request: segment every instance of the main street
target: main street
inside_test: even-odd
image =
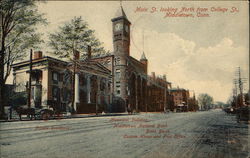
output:
[[[89,158],[104,157],[108,158],[127,157],[136,157],[149,158],[153,157],[164,158],[201,158],[205,157],[214,158],[244,158],[249,156],[248,153],[249,149],[248,142],[249,133],[248,129],[249,125],[242,123],[237,123],[234,116],[226,114],[220,110],[212,110],[214,111],[200,112],[176,113],[170,113],[166,114],[160,113],[145,113],[137,115],[130,115],[106,117],[96,117],[40,121],[1,122],[0,129],[1,142],[0,151],[1,157],[16,158],[16,157],[31,158],[55,157],[66,158]]]

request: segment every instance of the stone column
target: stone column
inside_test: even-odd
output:
[[[140,104],[141,108],[144,106],[143,103],[143,96],[142,83],[142,77],[140,77],[141,81],[140,79],[140,102],[141,106]],[[143,109],[141,109],[141,110],[142,110]]]
[[[86,84],[87,90],[87,103],[91,103],[90,95],[91,91],[91,83],[90,79],[91,75],[87,75],[87,86]]]
[[[145,94],[144,98],[145,96],[144,102],[145,100],[145,107],[146,111],[145,109],[146,113],[148,109],[147,110],[148,104],[148,91],[147,86],[148,88],[147,81],[146,79],[145,83],[146,81],[145,89],[145,93],[143,94]]]
[[[98,75],[97,77],[97,103],[100,104],[101,102],[101,98],[100,100],[101,95],[100,88],[101,79]]]
[[[164,112],[166,112],[167,108],[167,101],[166,96],[167,92],[166,94],[167,89],[165,87],[164,89]]]
[[[42,73],[42,95],[41,93],[42,97],[41,104],[43,107],[46,106],[47,106],[47,102],[49,97],[48,97],[50,93],[49,90],[49,81],[50,83],[49,78],[49,72],[47,68],[43,70]]]
[[[74,110],[77,111],[77,104],[80,103],[80,93],[79,95],[80,90],[78,89],[80,89],[79,80],[79,74],[77,73],[75,73],[75,83],[74,87],[75,85],[74,90],[75,90],[74,93],[75,94],[74,97]]]
[[[98,104],[100,101],[100,78],[101,77],[97,76],[97,81],[96,79],[97,83],[97,87],[96,98],[96,116],[98,113]]]
[[[106,104],[110,104],[109,98],[110,94],[109,90],[107,89],[109,89],[108,84],[108,79],[105,79],[105,91],[104,89],[105,95],[104,93],[105,97],[105,102]]]
[[[137,80],[137,76],[135,76],[135,97],[136,109],[137,113],[138,111],[138,87]]]

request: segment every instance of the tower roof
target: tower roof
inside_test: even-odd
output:
[[[115,17],[112,19],[110,20],[113,22],[121,19],[125,19],[129,24],[131,24],[126,15],[124,11],[122,6],[120,6],[116,12]]]
[[[144,52],[143,52],[141,56],[141,59],[139,60],[147,60],[147,59]]]
[[[127,19],[127,17],[124,11],[122,6],[120,6],[116,12],[115,16],[116,18],[121,17],[123,17]]]

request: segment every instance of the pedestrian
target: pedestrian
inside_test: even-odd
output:
[[[128,104],[128,109],[127,107],[128,114],[132,114],[132,112],[130,104]]]

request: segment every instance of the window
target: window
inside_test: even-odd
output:
[[[54,72],[53,73],[53,79],[54,81],[58,81],[58,73]]]
[[[72,75],[69,71],[66,71],[63,75],[63,84],[67,84],[71,83],[71,79]]]
[[[115,65],[119,65],[120,63],[120,58],[118,57],[116,58],[115,59]]]
[[[57,84],[59,79],[59,74],[56,72],[52,72],[52,78],[53,84]]]
[[[63,80],[63,74],[59,74],[59,81],[62,82]]]
[[[120,73],[120,69],[116,69],[116,73]]]
[[[120,94],[120,90],[117,90],[117,94]]]
[[[115,74],[117,78],[120,78],[120,69],[116,69],[116,74]]]
[[[59,93],[59,88],[54,86],[52,88],[52,96],[53,100],[57,101]]]

